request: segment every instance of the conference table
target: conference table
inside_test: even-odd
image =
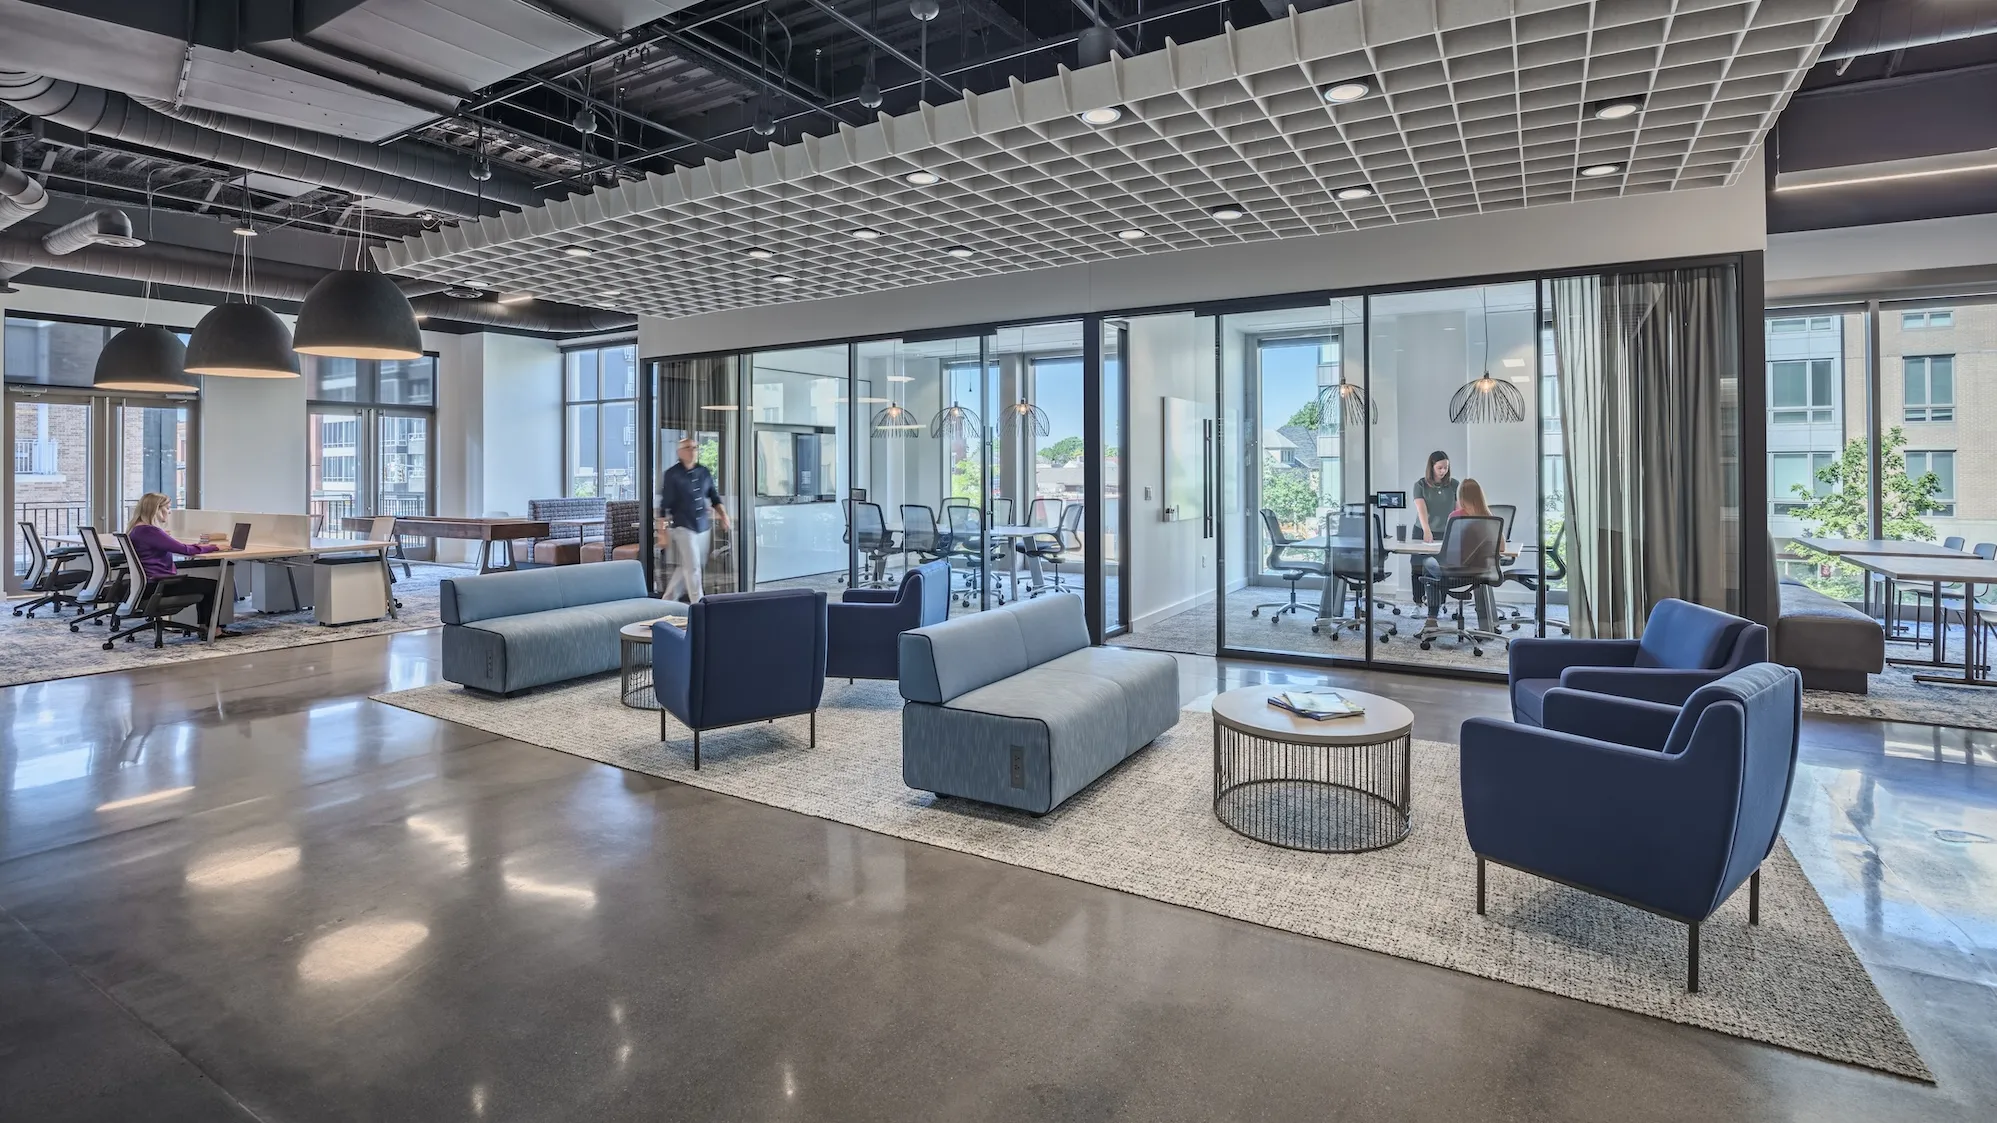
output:
[[[1895,559],[1980,560],[1968,552],[1921,540],[1850,539],[1808,536],[1792,539],[1796,543],[1885,578],[1886,585],[1882,615],[1889,634],[1897,634],[1899,626],[1894,617],[1893,592],[1898,580],[1882,567],[1891,568]],[[1864,580],[1862,606],[1867,615],[1872,615],[1872,582]],[[1916,644],[1927,642],[1916,635],[1910,642]],[[1940,664],[1939,646],[1932,663]],[[1936,633],[1940,634],[1938,606]]]
[[[1284,544],[1284,550],[1316,551],[1326,554],[1326,569],[1330,570],[1329,555],[1332,550],[1349,549],[1357,552],[1366,548],[1367,544],[1363,538],[1334,535],[1318,535],[1310,538],[1293,540]],[[1434,540],[1389,538],[1379,545],[1385,553],[1417,558],[1439,556],[1442,545],[1441,539]],[[1501,566],[1517,559],[1528,548],[1524,543],[1507,541],[1499,558]],[[1330,598],[1321,598],[1318,619],[1337,619],[1328,610],[1324,602]]]
[[[552,537],[549,521],[505,517],[486,518],[424,516],[395,516],[393,537],[398,544],[403,536],[479,541],[479,573],[515,570],[517,566],[511,543],[517,539]],[[342,519],[343,529],[367,533],[374,519],[363,516],[347,516]],[[496,544],[503,559],[499,564],[492,564]],[[577,523],[591,520],[563,520]]]
[[[1895,664],[1925,664],[1939,668],[1945,664],[1946,629],[1942,622],[1942,585],[1963,584],[1965,607],[1973,611],[1976,586],[1997,585],[1997,562],[1952,550],[1953,557],[1926,556],[1852,555],[1845,558],[1849,563],[1886,578],[1890,586],[1903,582],[1930,585],[1935,610],[1934,637],[1929,661],[1891,659]],[[1962,676],[1916,675],[1916,681],[1981,686],[1997,686],[1997,681],[1977,676],[1976,626],[1969,612],[1964,612],[1965,649]]]

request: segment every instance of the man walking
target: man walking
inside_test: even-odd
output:
[[[725,530],[731,525],[710,471],[696,461],[697,449],[692,438],[683,438],[677,445],[677,462],[664,471],[660,493],[660,515],[670,521],[667,553],[672,567],[664,593],[665,599],[678,599],[691,605],[702,598],[704,562],[709,551],[710,515]]]

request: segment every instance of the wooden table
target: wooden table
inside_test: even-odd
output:
[[[1215,749],[1214,812],[1223,824],[1251,839],[1286,848],[1322,852],[1357,852],[1390,846],[1403,840],[1410,829],[1412,713],[1402,704],[1378,695],[1341,688],[1335,692],[1365,708],[1361,716],[1317,721],[1268,704],[1271,696],[1295,687],[1264,686],[1225,691],[1212,704]]]
[[[233,564],[240,562],[269,561],[345,553],[375,553],[380,560],[386,610],[391,619],[397,616],[391,576],[388,567],[388,553],[395,544],[392,540],[358,540],[314,537],[307,546],[268,545],[252,543],[239,550],[223,550],[197,555],[202,560],[215,562],[218,567],[216,577],[218,610],[211,614],[206,637],[211,643],[217,636],[221,619],[220,605],[233,603]]]
[[[548,521],[526,519],[423,516],[395,516],[394,534],[397,544],[404,535],[441,539],[467,540],[481,543],[479,573],[516,569],[511,543],[514,539],[552,537]],[[371,526],[372,518],[351,516],[342,519],[344,529],[365,531]],[[495,543],[503,560],[493,564]],[[590,520],[564,520],[574,522]]]
[[[1953,557],[1918,557],[1871,555],[1849,555],[1845,559],[1855,566],[1884,577],[1893,584],[1904,581],[1931,585],[1935,609],[1935,640],[1929,665],[1939,667],[1945,663],[1945,628],[1942,623],[1941,585],[1946,584],[1964,584],[1965,608],[1973,604],[1976,586],[1997,584],[1997,562],[1955,552]],[[1979,679],[1975,674],[1976,664],[1973,639],[1976,629],[1965,611],[1966,644],[1971,650],[1965,651],[1962,676],[1916,676],[1917,680],[1954,683],[1960,685],[1997,685],[1997,681]]]

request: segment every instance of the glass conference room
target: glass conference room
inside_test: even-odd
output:
[[[739,525],[710,563],[708,589],[896,583],[904,567],[940,557],[951,563],[955,612],[985,609],[1056,585],[1083,594],[1096,634],[1120,643],[1182,652],[1388,664],[1453,673],[1503,673],[1505,645],[1514,637],[1634,635],[1654,600],[1673,595],[1748,611],[1742,551],[1758,532],[1742,525],[1743,458],[1740,395],[1763,390],[1740,379],[1760,302],[1743,295],[1740,258],[1413,289],[1309,296],[651,362],[658,420],[651,455],[663,467],[681,435],[693,435]]]

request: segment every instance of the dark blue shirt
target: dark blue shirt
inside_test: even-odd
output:
[[[709,529],[711,506],[722,502],[710,471],[706,466],[697,463],[690,468],[676,461],[663,473],[658,508],[674,527],[705,531]]]

